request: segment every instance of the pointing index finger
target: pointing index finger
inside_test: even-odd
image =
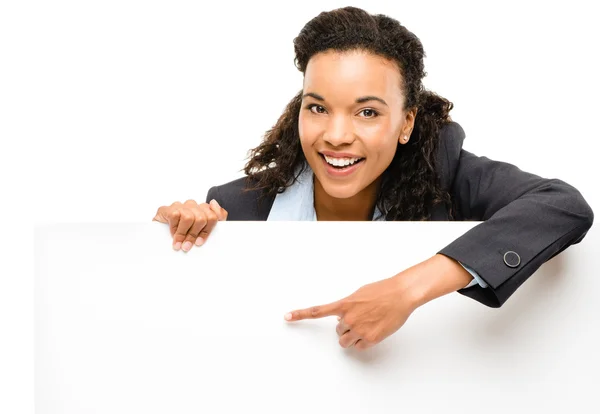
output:
[[[297,321],[307,319],[314,319],[326,317],[335,315],[342,316],[342,304],[338,301],[326,305],[316,306],[311,307],[306,309],[296,310],[286,314],[284,318],[288,321]]]

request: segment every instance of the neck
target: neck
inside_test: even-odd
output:
[[[376,180],[360,192],[349,198],[343,199],[335,198],[326,193],[320,182],[315,175],[314,182],[314,205],[318,221],[370,221],[373,217],[380,179]]]

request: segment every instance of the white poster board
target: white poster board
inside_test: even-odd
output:
[[[595,272],[594,241],[588,238],[548,262],[499,309],[492,309],[455,292],[420,307],[398,332],[368,351],[340,348],[335,330],[336,317],[290,323],[283,321],[285,312],[340,300],[365,284],[391,276],[427,258],[478,223],[450,223],[220,222],[206,244],[187,253],[173,251],[167,226],[159,223],[39,225],[36,229],[36,294],[35,397],[37,414],[132,413],[400,413],[457,413],[558,412],[583,406],[588,413],[598,409],[600,329],[599,280]]]

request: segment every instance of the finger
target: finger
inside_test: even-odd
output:
[[[169,207],[167,206],[161,206],[157,211],[157,212],[152,220],[155,221],[162,223],[168,223],[168,221],[166,217],[166,211],[167,213]]]
[[[195,219],[195,216],[192,210],[183,207],[179,209],[178,208],[177,213],[179,217],[178,223],[173,238],[173,245],[175,250],[179,250],[183,243],[188,232],[194,223]],[[172,214],[175,215],[175,212]]]
[[[217,201],[213,199],[214,200],[211,200],[209,204],[211,208],[217,215],[219,221],[226,221],[228,214],[228,213],[225,209],[221,207]]]
[[[174,237],[176,231],[179,223],[180,218],[180,214],[179,210],[183,205],[179,202],[174,202],[171,206],[165,207],[160,207],[161,214],[169,225],[171,237]]]
[[[348,348],[354,345],[355,345],[355,343],[361,339],[359,335],[354,332],[356,331],[350,330],[345,333],[340,337],[339,342],[340,346],[344,348]]]
[[[363,339],[360,339],[355,343],[354,348],[360,351],[362,351],[370,348],[374,346],[375,344],[370,342]]]
[[[167,223],[171,224],[172,219],[172,215],[174,211],[179,210],[177,209],[183,205],[179,202],[175,202],[168,206],[162,206],[158,209],[153,221],[157,221],[163,223]],[[172,229],[171,236],[173,236],[176,226],[175,224],[175,229]]]
[[[342,321],[338,323],[336,327],[336,333],[339,335],[337,336],[341,336],[343,335],[350,330],[350,327],[349,327],[344,323]]]
[[[197,207],[191,211],[194,216],[194,221],[192,225],[188,231],[183,242],[182,246],[182,250],[186,252],[189,251],[197,240],[199,235],[206,225],[207,223],[207,218],[204,212]]]
[[[342,314],[342,302],[338,301],[325,305],[319,306],[315,306],[310,308],[298,310],[289,313],[284,316],[287,321],[297,321],[307,319],[313,319],[336,315],[341,316]]]
[[[171,236],[174,238],[176,232],[179,225],[179,223],[181,216],[179,209],[176,209],[171,211],[167,217],[168,222],[170,230]]]
[[[196,245],[200,246],[205,243],[208,237],[213,230],[218,220],[218,216],[211,208],[208,204],[204,203],[198,206],[199,209],[206,218],[206,222],[205,224],[199,233],[198,237],[195,241]]]
[[[188,199],[183,205],[188,208],[193,209],[197,207],[198,205],[198,204],[195,200],[189,199]]]

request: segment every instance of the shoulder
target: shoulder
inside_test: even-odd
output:
[[[206,202],[215,199],[228,213],[228,221],[233,221],[244,220],[248,221],[257,220],[266,220],[274,199],[274,197],[268,197],[263,190],[254,189],[255,179],[245,176],[223,184],[211,187],[208,191],[206,198]]]
[[[220,185],[216,185],[210,188],[207,195],[207,203],[213,198],[219,202],[224,201],[231,198],[236,198],[242,194],[247,189],[251,188],[251,184],[248,177],[244,175],[244,177],[239,178]]]
[[[439,135],[439,140],[437,158],[437,168],[440,174],[441,184],[443,188],[448,189],[451,187],[454,178],[456,174],[460,158],[461,152],[466,135],[461,125],[456,122],[452,121],[445,124],[440,128]]]
[[[448,149],[452,149],[460,151],[462,147],[464,140],[466,136],[465,132],[461,125],[456,122],[452,121],[445,124],[440,128],[439,137],[441,143]]]

